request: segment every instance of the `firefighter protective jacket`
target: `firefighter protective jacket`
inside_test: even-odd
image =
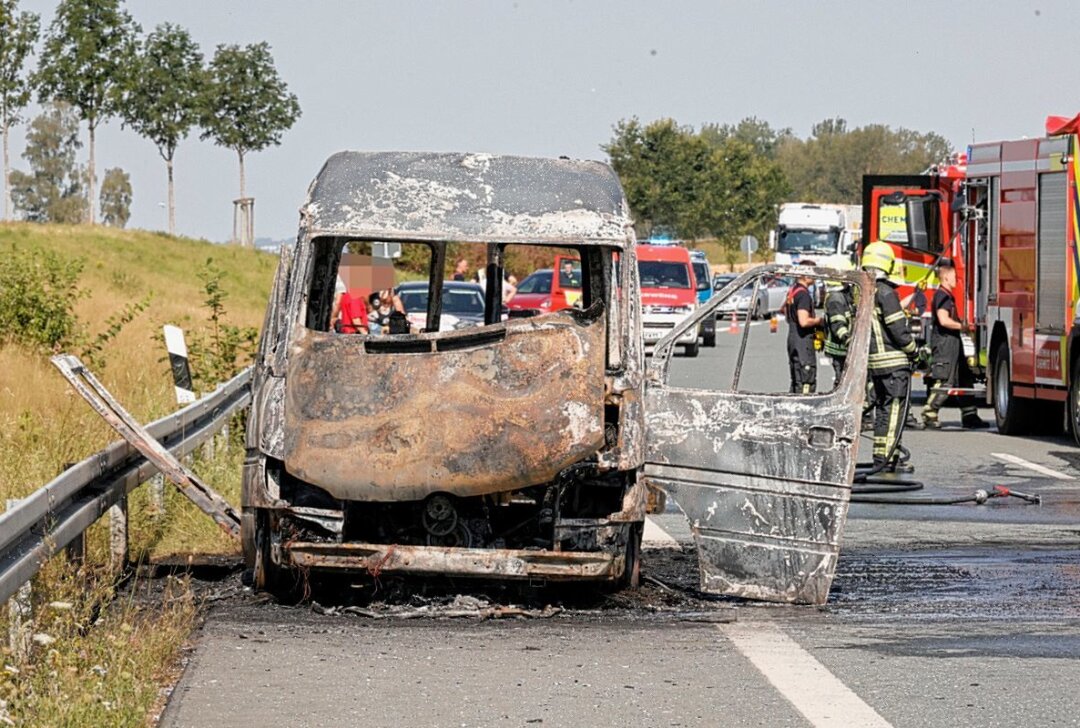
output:
[[[824,352],[834,358],[842,358],[846,357],[849,338],[851,334],[853,307],[849,294],[843,289],[829,291],[825,300],[826,328],[826,339],[824,345]]]
[[[897,291],[885,280],[876,280],[875,304],[868,361],[868,371],[871,376],[879,376],[893,371],[910,369],[910,357],[916,352],[916,343],[910,331],[907,316],[901,307]]]

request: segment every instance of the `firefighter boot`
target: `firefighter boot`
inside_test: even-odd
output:
[[[915,469],[913,465],[906,461],[901,462],[897,456],[889,464],[886,469],[886,472],[901,474],[909,474],[913,473]]]
[[[964,429],[985,429],[989,428],[989,424],[980,418],[977,412],[964,412],[962,416],[961,424]]]

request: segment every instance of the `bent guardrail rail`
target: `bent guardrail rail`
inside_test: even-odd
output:
[[[0,602],[10,598],[41,569],[45,562],[78,537],[126,495],[159,471],[158,467],[144,457],[125,441],[117,441],[71,467],[0,515]],[[146,426],[145,430],[174,455],[182,458],[213,437],[233,415],[249,406],[251,395],[250,385],[252,373],[249,367],[205,397]]]

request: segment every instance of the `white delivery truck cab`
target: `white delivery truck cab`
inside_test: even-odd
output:
[[[811,261],[818,266],[844,269],[851,262],[858,242],[861,225],[861,205],[816,204],[795,202],[780,205],[777,228],[769,234],[770,247],[776,251],[775,263],[797,265],[804,261]]]

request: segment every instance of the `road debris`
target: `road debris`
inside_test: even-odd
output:
[[[442,619],[473,619],[481,621],[491,619],[518,618],[551,618],[563,612],[563,608],[550,605],[537,609],[513,605],[503,605],[495,604],[485,599],[467,595],[457,595],[448,600],[431,600],[418,606],[383,602],[373,603],[366,607],[352,606],[324,606],[316,602],[312,602],[312,608],[317,614],[328,615],[346,614],[375,619],[415,619],[419,618]]]
[[[240,534],[240,516],[230,504],[187,468],[128,413],[77,357],[65,354],[53,356],[51,361],[75,389],[106,422],[111,426],[134,448],[155,465],[175,484],[182,494],[213,519],[224,532],[238,539]]]

